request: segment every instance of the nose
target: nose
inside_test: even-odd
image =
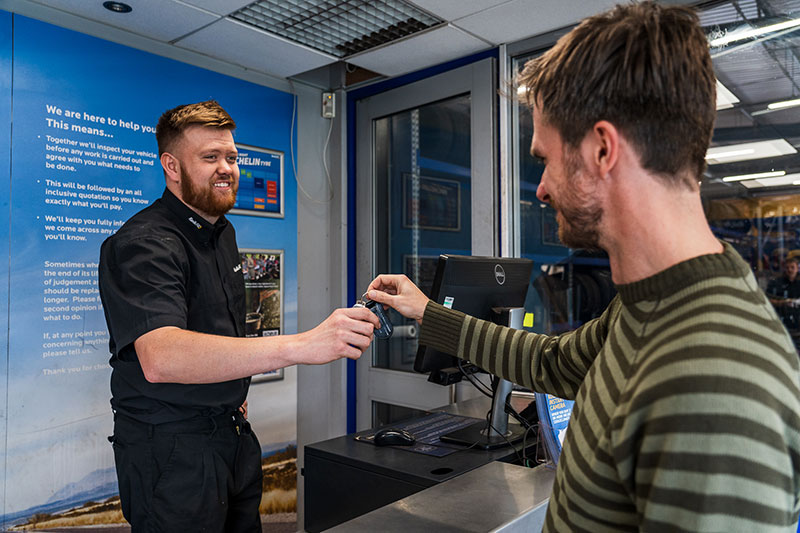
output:
[[[549,203],[550,201],[550,196],[546,189],[545,184],[544,178],[543,177],[537,187],[536,193],[536,197],[542,202]]]
[[[233,167],[236,163],[232,164],[230,163],[224,158],[220,158],[220,163],[219,168],[220,174],[231,174],[233,171]]]

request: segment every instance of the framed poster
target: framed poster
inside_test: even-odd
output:
[[[245,302],[246,308],[245,337],[258,337],[280,335],[283,331],[283,250],[239,249],[245,286]],[[283,369],[279,369],[252,377],[253,383],[283,379]]]
[[[453,180],[418,176],[419,186],[416,200],[413,189],[415,179],[411,174],[403,173],[403,227],[456,232],[461,230],[461,214],[460,181]]]
[[[284,218],[284,156],[283,152],[250,146],[237,143],[238,156],[237,161],[240,171],[239,188],[236,201],[230,213],[248,215],[279,218]]]

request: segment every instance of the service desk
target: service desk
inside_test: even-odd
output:
[[[542,465],[532,468],[499,462],[491,462],[454,479],[429,488],[327,530],[332,533],[370,533],[374,532],[391,533],[423,532],[450,533],[475,532],[529,533],[539,531],[543,528],[547,505],[555,477],[555,468],[551,465]]]
[[[428,488],[441,484],[488,464],[498,461],[509,463],[517,462],[522,453],[522,445],[494,450],[465,449],[444,457],[435,457],[393,447],[379,447],[355,440],[352,434],[305,446],[303,475],[305,479],[305,530],[313,533],[325,530]],[[453,414],[483,418],[490,406],[489,399],[479,398],[443,408]],[[532,454],[533,443],[529,442],[528,456]]]

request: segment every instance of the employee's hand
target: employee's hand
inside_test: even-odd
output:
[[[247,409],[248,403],[246,399],[243,404],[238,409],[245,419],[247,419]]]
[[[415,319],[419,323],[421,323],[427,305],[428,299],[416,285],[404,275],[388,275],[384,274],[377,277],[371,282],[367,290],[367,297],[372,300],[390,306],[407,318]]]
[[[344,308],[335,310],[332,314],[316,327],[299,335],[299,339],[302,344],[300,348],[304,355],[303,360],[298,362],[308,364],[324,364],[345,357],[357,360],[372,341],[374,330],[381,327],[377,317],[370,309],[363,308]]]

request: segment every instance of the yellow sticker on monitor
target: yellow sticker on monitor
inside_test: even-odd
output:
[[[523,326],[526,327],[533,327],[534,323],[534,314],[532,313],[525,313],[523,322]]]

